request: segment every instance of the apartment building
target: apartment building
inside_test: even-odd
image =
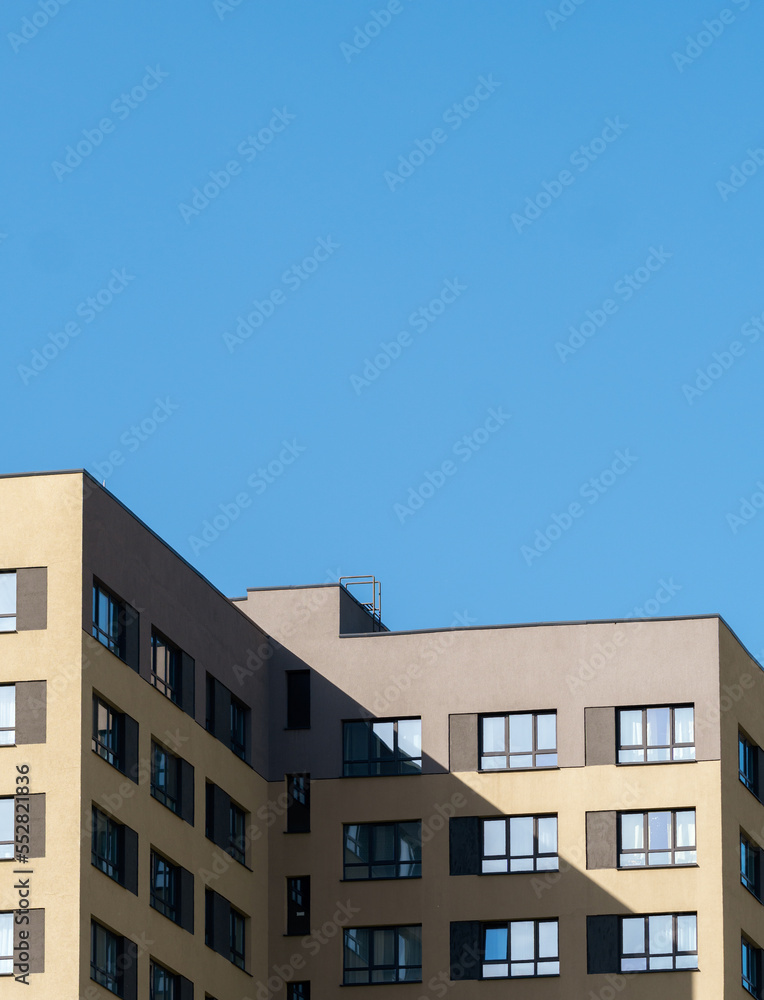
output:
[[[86,472],[0,477],[0,760],[0,997],[106,1000],[316,1000],[385,986],[402,1000],[516,997],[687,1000],[762,996],[764,794],[764,683],[761,669],[718,616],[630,621],[555,623],[392,632],[343,585],[251,589],[242,597],[226,598]]]

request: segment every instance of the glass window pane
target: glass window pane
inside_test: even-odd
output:
[[[650,852],[648,856],[648,864],[651,866],[665,866],[671,864],[671,854],[668,852]]]
[[[643,954],[645,950],[645,923],[644,918],[623,918],[622,923],[623,951],[623,955],[636,954]]]
[[[537,750],[556,750],[556,713],[549,713],[537,715]]]
[[[516,977],[525,977],[534,975],[534,965],[532,961],[528,963],[512,963],[510,971],[511,976]]]
[[[484,851],[484,856],[500,856],[506,854],[506,820],[486,820],[483,825]]]
[[[623,850],[640,850],[644,849],[644,816],[641,812],[634,814],[622,814],[621,819],[621,845]]]
[[[677,951],[697,951],[697,919],[695,914],[677,916]]]
[[[539,962],[537,968],[537,973],[539,976],[552,975],[559,975],[560,969],[560,965],[558,961],[552,962],[546,961],[548,962]]]
[[[487,928],[485,932],[485,961],[497,961],[506,960],[507,956],[507,937],[508,933],[506,927],[501,927],[497,928]]]
[[[511,921],[510,926],[510,958],[514,962],[534,959],[534,921]]]
[[[509,968],[508,964],[500,964],[496,965],[483,965],[483,978],[492,978],[507,977],[509,974]]]
[[[398,833],[400,845],[400,861],[421,862],[421,822],[415,822],[398,824]]]
[[[676,969],[697,969],[698,965],[698,960],[697,955],[684,955],[686,956],[678,955],[675,960],[675,965]]]
[[[618,761],[620,763],[644,762],[644,751],[640,749],[636,750],[619,750]]]
[[[536,759],[536,763],[538,767],[548,767],[557,766],[557,753],[545,753],[543,754],[537,754]]]
[[[679,743],[694,743],[694,710],[691,706],[684,708],[678,708],[674,710],[674,725],[675,729],[674,738],[674,742]]]
[[[506,722],[504,717],[488,717],[482,719],[483,727],[483,753],[506,752],[505,737]]]
[[[558,954],[558,925],[557,921],[540,921],[538,927],[539,949],[538,958],[556,958]]]
[[[506,859],[495,859],[491,860],[482,860],[482,873],[506,873],[508,870],[508,863]]]
[[[654,762],[669,761],[671,758],[671,750],[668,747],[664,748],[647,748],[647,762]]]
[[[697,854],[695,850],[689,850],[687,851],[677,851],[675,854],[675,862],[677,865],[684,864],[697,864]]]
[[[647,962],[645,958],[624,958],[621,962],[621,972],[632,972],[645,971],[647,966]]]
[[[392,755],[394,748],[394,722],[373,722],[372,727],[373,739],[372,743],[373,749],[372,755],[375,757],[386,757]]]
[[[509,822],[510,830],[510,852],[511,856],[530,856],[534,854],[533,817],[512,817]]]
[[[421,944],[421,927],[415,926],[398,928],[398,962],[399,966],[403,966],[420,967],[422,963]]]
[[[624,710],[620,712],[620,736],[621,746],[625,747],[630,746],[638,746],[643,743],[642,732],[642,710]]]
[[[673,750],[673,760],[695,760],[695,747],[675,747]]]
[[[355,928],[345,930],[345,939],[344,960],[346,968],[353,968],[368,967],[370,958],[369,951],[370,936],[368,928]]]
[[[511,715],[509,718],[509,732],[510,752],[515,753],[528,753],[532,752],[532,730],[533,718],[531,714],[523,715]]]
[[[539,853],[557,853],[557,817],[542,817],[538,819],[538,849]]]
[[[646,855],[643,853],[630,853],[628,854],[621,854],[619,858],[619,867],[641,867],[646,865]]]
[[[370,859],[369,850],[369,829],[368,825],[347,825],[345,832],[345,862],[350,863],[359,862],[368,863]]]
[[[16,596],[17,592],[16,579],[17,581],[16,572],[5,572],[0,574],[0,614],[5,615],[16,615]]]
[[[410,757],[415,758],[421,757],[421,719],[413,719],[411,720],[402,720],[398,722],[398,743],[399,751]]]
[[[514,872],[521,871],[533,871],[534,865],[534,861],[532,857],[527,857],[523,858],[512,858],[510,862],[510,871]]]
[[[651,812],[648,815],[649,839],[649,848],[652,852],[656,850],[663,851],[668,850],[672,847],[671,840],[671,813],[667,811]]]
[[[507,758],[504,756],[492,756],[490,757],[481,757],[481,767],[483,770],[496,769],[507,769]]]
[[[381,928],[372,930],[372,942],[374,965],[394,965],[396,952],[396,934],[394,928]]]
[[[532,755],[519,754],[509,757],[510,768],[532,768],[533,764],[533,760]],[[501,760],[505,758],[497,758]]]
[[[667,746],[670,742],[670,708],[653,708],[647,710],[647,746]]]
[[[673,950],[673,919],[671,915],[657,915],[648,917],[649,933],[649,955],[671,954]]]
[[[676,812],[676,847],[696,847],[695,832],[695,810],[689,810]]]
[[[350,722],[344,724],[344,755],[346,761],[363,761],[368,760],[369,746],[369,730],[366,722]]]
[[[15,727],[15,685],[2,685],[0,688],[0,729],[11,728]]]
[[[396,841],[395,834],[395,828],[393,824],[381,824],[374,827],[373,848],[373,855],[372,860],[375,864],[394,861]]]

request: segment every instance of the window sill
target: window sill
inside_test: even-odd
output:
[[[559,874],[561,870],[559,867],[555,869],[547,869],[531,871],[483,872],[477,872],[476,874],[482,877],[511,876],[533,876],[537,878],[550,874]],[[520,977],[509,977],[512,978],[522,978]],[[538,978],[536,977],[528,977],[531,978]]]
[[[616,767],[630,767],[647,766],[651,767],[658,766],[695,764],[700,762],[696,759],[685,759],[684,760],[656,761],[617,762]],[[679,971],[695,971],[693,970],[676,970]]]
[[[402,882],[422,880],[423,875],[416,876],[393,876],[370,878],[349,879],[345,878],[338,880],[340,883],[351,884],[359,884],[386,882]],[[356,984],[348,984],[351,985],[358,985]]]
[[[514,773],[543,772],[558,771],[563,768],[559,765],[540,766],[527,768],[505,768],[483,769],[479,768],[477,773],[484,774],[499,774]],[[547,978],[545,977],[513,977],[516,978]]]
[[[635,871],[642,872],[652,870],[658,871],[692,869],[701,867],[698,863],[690,863],[688,864],[660,865],[624,866],[616,866],[616,870],[621,871]],[[677,970],[680,971],[687,971],[685,970]]]

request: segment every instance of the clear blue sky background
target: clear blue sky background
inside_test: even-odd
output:
[[[384,619],[393,628],[444,626],[465,612],[476,624],[621,617],[641,609],[667,615],[721,612],[755,655],[764,651],[761,597],[764,515],[744,498],[764,504],[761,390],[764,342],[746,322],[764,312],[764,120],[761,114],[763,6],[738,0],[723,23],[721,0],[541,2],[405,0],[364,30],[383,3],[240,0],[240,4],[70,1],[61,6],[21,0],[0,10],[4,142],[0,253],[4,282],[0,381],[5,412],[4,472],[85,467],[226,593],[240,595],[246,587],[321,582],[339,573],[375,573],[383,582]],[[226,344],[224,334],[275,291],[278,304],[247,340]],[[244,492],[249,505],[207,545],[200,532],[228,505]],[[427,324],[411,315],[439,297],[446,281],[463,290]],[[398,357],[363,383],[365,365],[403,333]],[[717,352],[730,365],[702,391],[688,392]],[[321,240],[339,245],[325,260],[295,273]],[[183,209],[204,185],[214,196],[194,215]],[[622,452],[631,465],[588,487]],[[604,324],[569,342],[590,311]],[[222,189],[210,180],[235,159],[237,170]],[[151,425],[157,398],[173,409],[162,424]],[[256,471],[269,466],[277,475],[261,490]],[[112,280],[101,309],[86,306]],[[618,282],[636,273],[631,297]],[[142,442],[128,430],[145,420]],[[67,345],[67,322],[80,329]]]

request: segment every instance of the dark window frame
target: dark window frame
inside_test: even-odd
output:
[[[617,746],[616,763],[620,766],[627,766],[645,764],[676,763],[696,760],[696,739],[691,742],[676,742],[676,709],[693,709],[693,736],[695,736],[695,703],[671,703],[669,704],[625,706],[618,706],[616,710],[616,742]],[[647,711],[655,709],[666,709],[670,710],[669,744],[647,744]],[[642,711],[642,742],[638,744],[623,744],[621,732],[621,713]],[[647,756],[650,750],[668,750],[670,759],[648,761]],[[643,751],[643,760],[628,761],[620,759],[622,752],[638,752]],[[692,750],[692,756],[675,757],[675,750]]]
[[[150,857],[150,903],[151,907],[176,924],[180,925],[180,868],[159,852],[152,847]],[[160,890],[157,883],[160,874],[167,879],[168,885]]]
[[[479,825],[481,874],[485,875],[502,874],[521,874],[531,872],[538,872],[559,871],[559,818],[557,813],[536,813],[486,817],[480,820]],[[512,819],[533,819],[533,851],[532,855],[522,854],[513,855],[510,832]],[[506,853],[502,855],[485,855],[485,822],[505,821],[506,826],[505,839]],[[555,834],[558,849],[554,852],[539,851],[539,834],[538,823],[540,819],[554,819],[557,824]],[[506,860],[507,864],[507,872],[493,872],[484,870],[485,862]],[[527,860],[532,861],[532,866],[528,868],[517,868],[513,871],[511,867],[512,860]],[[539,862],[556,860],[558,864],[554,867],[539,866]]]
[[[247,920],[246,916],[230,905],[229,918],[229,930],[230,960],[234,965],[242,970],[246,970],[246,928]]]
[[[618,937],[619,955],[619,972],[631,974],[647,974],[660,972],[681,971],[696,971],[698,967],[698,960],[697,911],[683,912],[640,914],[631,914],[619,917]],[[651,917],[667,917],[672,917],[672,951],[668,953],[658,953],[654,955],[650,954],[649,921]],[[634,952],[624,955],[623,942],[623,929],[625,920],[640,920],[644,920],[644,931],[645,951],[638,953]],[[678,951],[678,917],[695,917],[695,931],[696,947],[694,951]],[[672,958],[672,969],[649,969],[650,957],[663,959]],[[624,961],[632,961],[645,959],[646,969],[623,969]],[[691,967],[685,966],[677,967],[677,958],[693,956],[696,960],[695,965]]]
[[[311,729],[311,669],[286,670],[286,690],[287,694],[286,729],[291,730]]]
[[[151,796],[178,816],[181,810],[181,792],[180,759],[152,737],[151,744],[150,771],[150,790]],[[155,767],[156,759],[161,754],[167,758],[166,772],[169,777],[171,766],[174,771],[175,796],[173,796],[167,789],[162,787],[155,779],[158,772]]]
[[[151,641],[150,683],[157,690],[175,704],[180,704],[182,700],[182,683],[183,679],[182,652],[179,647],[164,636],[159,630],[152,628]],[[164,658],[165,660],[164,671],[168,676],[161,676],[157,668],[160,648],[165,650]]]
[[[760,779],[758,761],[759,746],[739,728],[738,735],[738,775],[741,782],[753,795],[759,798]]]
[[[421,949],[421,924],[397,925],[386,925],[345,928],[343,934],[343,985],[366,985],[408,983],[422,982],[422,965],[400,965],[397,958],[400,954],[400,932],[415,929],[419,929],[419,937],[420,963],[422,958]],[[369,949],[370,961],[366,967],[347,965],[348,943],[348,936],[352,931],[368,931],[370,936]],[[395,963],[375,963],[373,934],[378,931],[393,931],[396,936],[396,945],[395,949],[396,959]],[[364,972],[368,975],[368,980],[364,983],[358,981],[348,982],[348,974],[358,975]],[[419,971],[419,978],[401,978],[400,973],[408,970]],[[373,979],[374,973],[387,973],[394,973],[394,979]]]
[[[4,737],[0,737],[0,747],[9,746],[15,746],[16,732],[16,723],[15,719],[16,711],[16,683],[7,684],[3,683],[0,688],[9,688],[13,689],[14,725],[10,727],[0,727],[0,734],[5,733],[11,733],[11,738],[8,743]]]
[[[560,976],[560,971],[538,973],[539,964],[555,963],[560,964],[559,918],[530,918],[525,920],[492,921],[481,924],[481,944],[480,979],[484,981],[518,979],[555,978]],[[512,923],[533,923],[533,959],[512,960],[511,947]],[[486,932],[493,929],[507,929],[507,950],[505,959],[486,959]],[[557,928],[557,957],[546,956],[540,958],[540,925],[543,924],[555,924]],[[485,976],[485,965],[490,966],[508,965],[508,976]],[[535,972],[512,975],[512,964],[533,965]]]
[[[304,936],[310,933],[310,876],[287,877],[287,936]]]
[[[247,761],[248,729],[250,708],[231,694],[230,717],[230,748],[235,755],[243,760]]]
[[[762,999],[762,950],[751,941],[745,935],[741,935],[741,979],[743,988],[758,1000]],[[749,952],[749,959],[746,963],[746,952]],[[748,976],[746,972],[747,966],[749,971]]]
[[[675,867],[691,867],[697,865],[697,815],[695,807],[686,808],[643,810],[624,810],[616,812],[617,844],[617,867],[622,870]],[[668,850],[649,849],[649,818],[652,814],[669,813],[671,817],[671,839],[672,845]],[[634,815],[641,815],[643,819],[643,842],[645,846],[641,849],[624,849],[622,845],[622,830],[621,817]],[[677,813],[693,812],[695,816],[695,845],[680,848],[676,846],[677,842]],[[622,865],[622,855],[636,855],[645,854],[645,863],[640,865]],[[669,854],[672,859],[667,863],[649,865],[649,858],[650,854]],[[674,859],[677,853],[683,853],[693,851],[696,855],[695,860],[687,862],[678,862]]]
[[[287,791],[287,801],[286,832],[291,834],[296,833],[310,833],[310,773],[304,772],[286,775]]]
[[[12,622],[13,628],[0,628],[0,634],[5,633],[12,633],[17,631],[18,603],[18,569],[4,570],[0,571],[0,576],[5,576],[12,575],[15,579],[14,610],[11,612],[5,612],[0,607],[0,623]]]
[[[92,919],[91,921],[90,978],[107,990],[118,996],[123,996],[122,979],[119,968],[120,952],[120,937],[98,922]],[[98,964],[98,944],[99,932],[103,937],[105,944],[113,946],[114,956],[113,969],[109,967],[103,967]]]
[[[122,826],[94,805],[92,807],[91,864],[105,875],[118,883],[122,884],[124,877],[124,836],[122,830]],[[101,819],[105,821],[107,838],[114,836],[114,851],[116,856],[113,860],[108,855],[101,854],[97,842],[102,831],[97,827]]]
[[[229,804],[229,848],[228,852],[232,858],[241,864],[246,866],[246,858],[247,836],[246,832],[247,818],[247,812],[231,800]]]
[[[150,964],[150,1000],[178,1000],[178,993],[180,981],[179,975],[173,972],[151,957]],[[170,988],[170,992],[163,991],[162,993],[157,993],[156,988],[155,973],[160,972],[168,977]]]
[[[343,777],[374,777],[418,775],[422,773],[421,724],[421,716],[401,716],[403,717],[343,720]],[[418,757],[411,757],[399,748],[399,723],[419,721],[420,752]],[[347,726],[366,726],[367,742],[367,752],[365,757],[350,761],[346,756],[347,746]],[[393,751],[387,755],[377,756],[373,753],[375,737],[373,727],[377,724],[393,724]],[[388,770],[381,770],[384,766]]]
[[[741,884],[761,902],[761,848],[741,829],[740,834],[740,870]],[[750,860],[752,871],[750,877],[747,872],[746,860]]]
[[[292,982],[287,984],[287,1000],[310,1000],[310,981],[304,981]]]
[[[554,768],[558,767],[559,753],[558,743],[557,710],[545,710],[511,712],[505,713],[483,713],[478,716],[478,734],[479,738],[478,755],[478,768],[479,772],[504,771],[535,770]],[[532,717],[532,736],[531,751],[510,751],[510,718]],[[490,718],[504,718],[505,751],[484,751],[484,732],[483,721]],[[555,721],[555,749],[538,749],[538,720],[539,716],[553,716]],[[508,764],[504,767],[484,767],[484,760],[505,757]],[[533,762],[529,765],[511,766],[511,758],[530,757]],[[554,757],[554,762],[537,762],[539,757]]]
[[[108,763],[124,773],[124,713],[116,709],[99,695],[93,693],[93,722],[92,751]],[[100,730],[98,723],[99,708],[105,709],[109,723],[109,730]],[[102,731],[114,732],[113,742],[116,746],[106,742],[99,735]]]
[[[126,631],[128,612],[128,604],[99,581],[94,579],[92,594],[92,624],[91,633],[93,637],[121,660],[126,661]],[[100,613],[101,607],[100,596],[105,598],[107,603],[109,622],[102,623]],[[112,629],[116,623],[116,635],[112,634]],[[116,613],[116,620],[112,620]]]
[[[421,820],[401,820],[397,821],[343,824],[343,881],[386,881],[416,878],[421,878],[422,866]],[[348,830],[362,828],[368,829],[370,838],[369,845],[369,861],[347,861]],[[401,858],[401,841],[400,827],[418,825],[419,829],[419,853],[418,860],[410,861]],[[379,829],[393,827],[394,857],[381,860],[374,855]],[[406,875],[397,874],[387,875],[372,875],[374,869],[383,867],[400,869],[405,864],[415,869],[414,873]],[[360,870],[367,869],[367,875],[354,875],[348,873]]]

